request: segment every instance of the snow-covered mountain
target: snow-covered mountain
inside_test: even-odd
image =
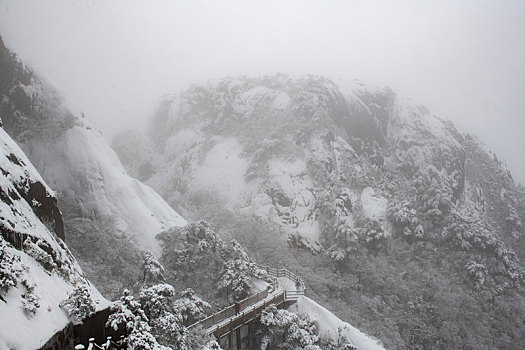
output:
[[[48,339],[72,321],[65,308],[60,305],[76,288],[85,287],[97,310],[107,307],[109,303],[100,294],[84,275],[79,265],[63,241],[64,233],[62,221],[55,194],[47,185],[15,142],[0,128],[0,212],[0,349],[36,349],[44,345]]]
[[[86,244],[95,240],[103,246],[109,242],[98,236],[113,235],[126,240],[131,239],[139,249],[148,249],[159,252],[159,246],[154,237],[157,233],[174,226],[180,226],[186,223],[155,191],[127,175],[118,158],[99,132],[94,128],[83,114],[75,115],[70,111],[56,91],[16,58],[0,41],[0,112],[6,132],[18,143],[46,181],[57,193],[64,215],[65,223],[70,232],[78,233],[69,243],[74,252],[86,252]],[[100,275],[101,262],[94,257],[77,254],[82,264],[86,266],[88,275],[96,279]]]
[[[358,82],[339,84],[318,76],[293,77],[278,75],[259,78],[224,79],[204,85],[196,85],[179,94],[168,97],[160,106],[146,132],[127,131],[114,140],[113,145],[128,172],[157,191],[186,218],[203,218],[234,231],[234,236],[246,245],[253,241],[254,254],[261,254],[262,246],[269,245],[275,248],[284,242],[320,255],[318,263],[333,267],[348,286],[345,294],[333,297],[331,288],[339,288],[326,274],[326,285],[316,283],[313,291],[339,309],[340,314],[366,326],[366,331],[392,345],[425,347],[436,342],[450,346],[478,344],[480,338],[493,345],[504,338],[510,345],[523,343],[525,331],[520,321],[503,304],[523,309],[523,297],[518,297],[524,281],[523,257],[525,253],[522,222],[525,218],[524,188],[515,185],[510,174],[496,157],[472,136],[459,133],[453,125],[438,118],[423,107],[398,97],[389,88],[367,88]],[[481,305],[493,304],[507,328],[504,333],[493,320],[496,310],[483,313],[484,323],[470,333],[482,336],[477,340],[460,336],[471,326],[455,308],[458,302],[472,312]],[[450,339],[442,323],[451,317],[456,319]],[[306,268],[305,253],[296,259],[297,269]],[[438,314],[430,320],[422,309],[431,306]],[[404,310],[412,316],[405,322],[394,316]],[[366,298],[360,313],[355,308],[355,298]],[[416,330],[419,321],[425,325],[425,331]],[[450,283],[460,290],[452,295]],[[322,277],[311,273],[312,281]],[[473,291],[478,295],[474,298],[467,296]],[[365,310],[378,308],[373,314]]]

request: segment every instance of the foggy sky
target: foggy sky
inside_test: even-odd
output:
[[[94,1],[54,0],[0,0],[0,32],[7,46],[66,96],[70,104],[85,112],[108,139],[120,130],[130,127],[141,127],[153,112],[162,95],[178,91],[188,85],[226,76],[271,74],[279,72],[291,74],[319,74],[334,78],[351,80],[357,78],[366,84],[391,86],[399,95],[410,97],[444,119],[452,120],[461,131],[478,135],[501,159],[506,160],[516,180],[525,183],[525,7],[525,0],[468,0],[443,1],[417,0],[309,1],[305,0],[257,1],[220,1],[100,0]]]

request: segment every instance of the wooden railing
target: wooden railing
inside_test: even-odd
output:
[[[201,325],[205,329],[211,328],[212,326],[225,320],[235,315],[235,305],[226,308],[216,313],[189,326],[188,329]],[[263,290],[244,299],[240,301],[242,308],[246,309],[246,307],[250,306],[268,297],[268,290]]]
[[[279,306],[287,302],[294,302],[301,296],[305,294],[305,285],[302,278],[288,270],[259,265],[260,269],[266,271],[268,275],[274,278],[273,283],[274,290],[277,289],[277,278],[285,277],[295,282],[297,288],[294,290],[282,290],[270,295],[268,290],[264,290],[248,297],[240,301],[242,309],[240,313],[236,316],[235,306],[230,306],[212,315],[189,326],[188,330],[199,326],[206,330],[207,334],[213,334],[217,339],[251,321],[260,315],[265,308],[271,305]]]
[[[290,271],[286,269],[284,269],[274,268],[262,265],[258,265],[258,266],[261,270],[265,271],[271,276],[275,278],[286,277],[295,282],[299,284],[300,288],[303,292],[304,295],[305,289],[305,285],[304,281],[301,277]]]
[[[280,291],[267,300],[264,300],[262,304],[256,304],[252,306],[247,308],[241,313],[238,316],[230,318],[229,322],[221,323],[216,326],[209,329],[208,334],[213,334],[217,340],[218,339],[225,335],[250,322],[259,316],[265,308],[271,305],[278,306],[286,302],[286,291]]]

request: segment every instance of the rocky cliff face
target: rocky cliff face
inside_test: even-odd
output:
[[[49,338],[71,321],[69,314],[61,305],[76,288],[84,287],[93,303],[95,310],[107,307],[108,303],[86,278],[77,262],[68,249],[63,240],[64,233],[61,216],[55,194],[47,185],[20,149],[0,127],[0,298],[0,347],[7,349],[34,349],[44,345]]]
[[[370,333],[392,345],[429,347],[434,341],[452,346],[479,342],[456,335],[467,330],[468,322],[458,318],[454,335],[446,338],[447,331],[438,323],[448,317],[452,302],[441,305],[448,292],[436,287],[443,295],[422,296],[420,292],[438,284],[458,284],[460,298],[473,291],[479,294],[478,299],[465,301],[473,311],[475,303],[523,303],[518,295],[524,280],[524,243],[522,222],[525,218],[523,189],[514,185],[510,172],[472,136],[461,134],[453,125],[434,116],[425,108],[399,98],[390,89],[370,89],[357,82],[339,85],[325,78],[312,76],[294,78],[283,75],[258,78],[225,79],[205,85],[197,85],[167,99],[161,104],[146,133],[129,131],[114,140],[113,145],[128,172],[155,189],[178,211],[188,218],[204,217],[230,230],[245,244],[260,239],[250,233],[262,225],[271,233],[271,241],[282,242],[318,254],[318,264],[330,265],[350,286],[334,302],[332,292],[318,286],[320,298],[332,299],[333,305],[356,307],[349,297],[370,298],[376,294],[385,307],[375,316],[346,313],[355,323],[372,324]],[[523,338],[519,317],[504,312],[509,345]],[[487,330],[480,326],[473,334],[491,334],[494,344],[502,337],[491,319],[494,311],[483,311],[490,325]],[[437,308],[439,316],[429,321],[418,307],[424,305]],[[405,310],[412,315],[407,325],[393,315]],[[418,320],[425,324],[427,333],[415,336]],[[306,252],[295,258],[300,269]],[[417,280],[430,278],[426,274],[435,274],[425,286]],[[361,304],[377,307],[373,298]],[[393,299],[384,289],[391,284]],[[393,324],[377,326],[385,318]],[[391,260],[391,267],[383,265],[384,259]]]

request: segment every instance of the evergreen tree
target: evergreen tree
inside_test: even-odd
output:
[[[0,292],[7,292],[11,288],[17,286],[19,278],[23,271],[23,266],[18,255],[10,254],[7,249],[7,245],[4,240],[0,236]]]
[[[254,278],[264,278],[264,272],[258,268],[255,262],[243,251],[241,245],[234,240],[233,239],[225,250],[224,255],[225,261],[223,264],[219,273],[219,280],[218,285],[219,289],[226,290],[227,294],[232,296],[236,300],[242,299],[248,295],[250,280]]]
[[[261,324],[265,326],[261,349],[266,349],[275,342],[280,349],[293,350],[305,349],[312,350],[320,350],[320,338],[318,334],[314,323],[311,319],[302,317],[283,309],[283,311],[272,305],[263,310],[260,320]]]
[[[68,314],[74,323],[80,323],[86,318],[91,316],[95,313],[96,307],[86,286],[82,285],[73,290],[73,291],[67,298],[59,304],[68,312]]]
[[[181,314],[183,318],[183,324],[186,326],[190,325],[205,317],[205,309],[211,308],[210,304],[198,297],[192,289],[185,289],[181,294],[181,298],[177,299],[173,304],[175,310]]]
[[[164,274],[164,268],[153,254],[149,250],[145,253],[144,253],[142,265],[143,273],[143,283],[156,283],[165,281]]]

